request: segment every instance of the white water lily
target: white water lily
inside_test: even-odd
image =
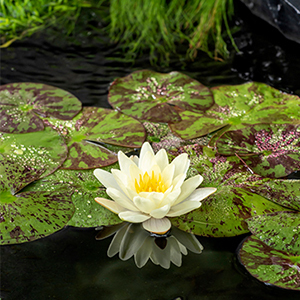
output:
[[[110,200],[103,198],[95,198],[95,201],[118,215],[121,220],[133,223],[142,223],[145,230],[158,234],[162,234],[168,231],[171,227],[171,223],[168,217],[176,217],[182,215],[200,207],[203,199],[216,191],[216,188],[209,187],[196,189],[204,179],[200,174],[185,180],[186,175],[190,162],[187,154],[181,154],[170,163],[166,152],[163,148],[155,154],[150,144],[147,142],[142,146],[139,158],[136,156],[127,157],[123,152],[119,151],[118,158],[120,170],[112,169],[111,173],[101,169],[94,170],[94,174],[101,183],[107,188],[105,192],[114,200]]]

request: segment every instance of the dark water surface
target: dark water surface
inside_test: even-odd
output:
[[[201,256],[191,253],[183,259],[183,264],[180,269],[173,265],[168,271],[149,262],[144,268],[138,270],[132,259],[123,263],[118,257],[107,259],[106,252],[111,239],[96,242],[94,229],[67,228],[44,239],[28,243],[1,247],[1,299],[14,300],[31,300],[54,299],[79,300],[102,299],[106,300],[157,299],[211,300],[260,299],[272,300],[281,299],[300,299],[300,292],[287,291],[264,285],[249,275],[237,261],[235,251],[244,237],[214,239],[198,237],[205,249]],[[58,31],[52,34],[46,33],[15,43],[7,49],[1,49],[1,84],[16,82],[39,82],[60,87],[74,94],[87,106],[96,106],[109,107],[106,97],[109,83],[117,77],[125,76],[135,70],[149,68],[163,72],[177,70],[187,74],[208,86],[227,84],[239,84],[250,80],[264,82],[284,91],[300,95],[300,45],[285,39],[271,26],[250,14],[242,4],[237,3],[235,21],[242,29],[233,35],[241,52],[231,54],[231,58],[224,63],[212,61],[206,54],[200,53],[194,62],[185,62],[173,57],[169,67],[151,66],[146,55],[133,64],[119,61],[124,56],[116,46],[107,43],[107,38],[98,34],[90,29],[99,22],[92,18],[94,14],[86,13],[90,18],[89,23],[84,19],[80,20],[75,35],[65,40]]]

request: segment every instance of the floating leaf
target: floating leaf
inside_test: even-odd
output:
[[[272,123],[281,124],[294,122],[299,124],[300,120],[300,97],[286,94],[267,85],[262,83],[251,82],[245,84],[233,86],[225,86],[215,87],[211,89],[214,96],[215,103],[210,109],[203,113],[199,112],[184,111],[179,113],[183,121],[169,125],[172,131],[183,139],[191,139],[211,133],[227,125],[240,125],[244,123],[248,124],[267,123]]]
[[[191,168],[190,175],[194,175],[200,173],[204,179],[200,187],[216,187],[217,191],[204,200],[200,208],[193,211],[180,217],[172,218],[172,223],[176,226],[185,231],[190,231],[197,235],[218,237],[233,236],[245,233],[249,231],[245,220],[253,216],[279,211],[287,210],[281,206],[270,201],[263,197],[252,192],[245,187],[245,182],[260,181],[260,177],[249,172],[246,167],[242,165],[236,156],[223,156],[218,154],[212,149],[195,145],[190,145],[179,148],[176,154],[185,152],[189,154],[191,161]]]
[[[14,191],[19,189],[22,184],[26,184],[32,179],[31,174],[34,169],[23,169],[17,162],[10,162],[3,160],[0,163],[0,244],[20,243],[30,241],[47,236],[61,229],[67,223],[74,213],[74,207],[71,198],[71,191],[59,192],[40,191],[38,192],[21,192],[14,195]],[[19,180],[16,184],[16,180]]]
[[[122,78],[117,78],[112,84],[110,88],[108,98],[109,102],[115,109],[119,110],[128,115],[141,120],[146,120],[154,122],[179,122],[181,119],[177,112],[184,110],[196,112],[206,110],[213,105],[214,101],[211,93],[209,89],[197,81],[184,74],[177,72],[172,72],[164,74],[148,70],[143,70],[134,72],[127,76]]]
[[[255,235],[262,241],[269,246],[274,249],[284,251],[290,253],[294,255],[300,255],[300,212],[277,212],[272,214],[256,216],[252,218],[247,220],[247,223],[250,231]]]
[[[250,168],[256,173],[263,176],[277,178],[286,176],[292,172],[300,169],[300,126],[296,126],[289,124],[258,124],[248,126],[241,129],[228,131],[221,135],[216,144],[218,152],[224,155],[233,155],[236,153],[243,157],[243,159]]]
[[[55,131],[49,127],[44,127],[46,128],[42,131],[20,134],[14,134],[0,133],[0,154],[9,161],[13,161],[19,164],[24,169],[34,170],[41,176],[46,176],[52,173],[62,165],[67,156],[67,147],[63,138]]]
[[[255,236],[250,236],[244,241],[240,250],[239,251],[239,258],[241,262],[252,276],[265,283],[274,285],[282,288],[300,291],[300,256],[295,256],[289,253],[282,251],[276,250],[268,246]]]
[[[284,180],[280,179],[274,180],[265,179],[263,180],[253,181],[249,182],[245,182],[245,188],[250,190],[254,193],[260,195],[269,200],[288,208],[300,211],[300,180]]]
[[[57,130],[65,137],[69,150],[68,158],[65,162],[62,167],[66,169],[87,169],[106,166],[111,164],[117,161],[117,153],[121,148],[117,147],[126,147],[131,148],[140,147],[145,139],[145,130],[141,123],[130,117],[115,111],[108,109],[93,107],[84,107],[82,111],[73,120],[67,121],[62,121],[51,119],[44,120],[46,124]],[[119,146],[114,148],[113,146]]]
[[[122,221],[117,215],[95,202],[95,197],[101,197],[110,199],[106,193],[105,188],[96,178],[93,174],[93,170],[65,170],[61,169],[47,177],[37,181],[31,184],[25,188],[25,191],[38,191],[43,190],[54,191],[67,190],[72,193],[72,200],[75,206],[75,210],[74,214],[67,224],[68,225],[79,227],[93,227],[105,225],[111,225],[121,223]],[[102,169],[109,170],[112,168],[118,168],[117,164]]]
[[[39,131],[44,129],[44,125],[39,116],[46,117],[52,117],[65,120],[71,120],[81,109],[81,102],[72,94],[59,88],[43,84],[35,83],[13,83],[0,86],[0,131],[8,133],[25,133]]]

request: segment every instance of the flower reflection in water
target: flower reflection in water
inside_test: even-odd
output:
[[[155,264],[160,266],[166,269],[170,268],[171,263],[179,267],[182,265],[182,254],[187,256],[188,250],[195,253],[202,253],[203,247],[194,235],[190,233],[184,232],[173,226],[166,234],[160,235],[154,234],[147,231],[143,228],[141,224],[124,222],[115,226],[99,227],[100,231],[95,238],[99,240],[103,239],[115,234],[107,251],[108,256],[111,257],[119,253],[119,258],[124,261],[130,259],[133,255],[136,266],[140,268],[144,266],[149,259]]]

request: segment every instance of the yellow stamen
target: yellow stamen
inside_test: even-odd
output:
[[[135,185],[136,191],[137,193],[144,192],[160,192],[164,193],[167,189],[165,186],[165,185],[160,173],[158,176],[155,176],[154,171],[152,171],[151,178],[147,172],[145,172],[143,176],[141,174],[139,177],[139,183],[136,178],[135,181]]]

